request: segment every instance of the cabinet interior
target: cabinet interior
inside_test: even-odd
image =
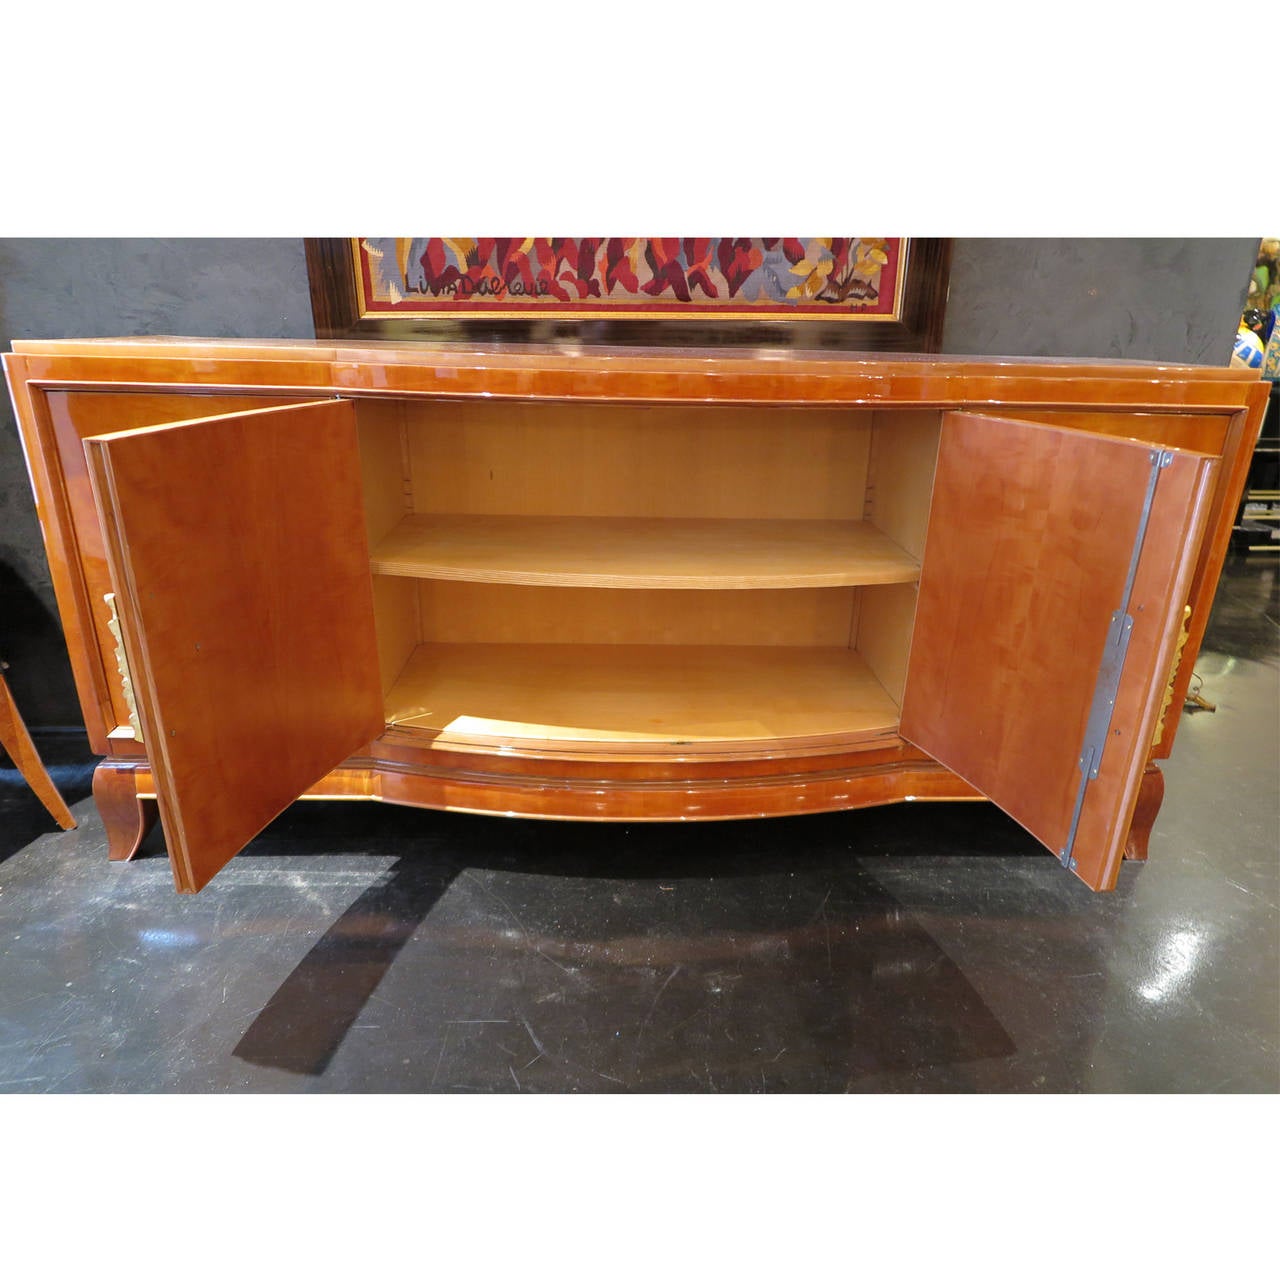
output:
[[[361,400],[357,412],[381,673],[388,723],[444,739],[671,745],[874,737],[897,729],[940,427],[939,411],[785,407],[600,405],[571,402]]]

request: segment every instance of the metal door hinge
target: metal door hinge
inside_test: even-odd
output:
[[[1129,564],[1119,606],[1111,615],[1077,765],[1081,775],[1067,837],[1059,856],[1064,866],[1073,870],[1077,865],[1073,851],[1088,784],[1099,775],[1104,751],[1110,734],[1111,722],[1134,622],[1129,610],[1134,585],[1153,506],[1159,475],[1173,461],[1174,451],[1154,449],[1149,452],[1150,469],[1147,486],[1131,551]]]

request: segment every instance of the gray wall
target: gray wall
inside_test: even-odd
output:
[[[954,354],[1076,356],[1227,365],[1258,249],[1259,239],[962,239],[955,242],[942,350]]]
[[[218,337],[314,337],[302,240],[66,240],[0,239],[0,350],[8,350],[13,339],[167,334]],[[0,655],[11,665],[6,677],[28,725],[79,725],[80,713],[56,611],[49,573],[8,394],[0,414]]]
[[[946,353],[1120,357],[1226,365],[1259,241],[1255,240],[965,240],[956,241],[943,346]],[[13,339],[161,334],[219,337],[313,337],[302,240],[0,240],[0,351]],[[29,725],[78,724],[78,709],[21,452],[7,399],[0,417],[0,652],[12,665],[7,677]]]

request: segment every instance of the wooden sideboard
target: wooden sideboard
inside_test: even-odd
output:
[[[913,800],[992,799],[1095,890],[1114,886],[1122,857],[1143,858],[1164,785],[1156,762],[1170,751],[1268,395],[1255,372],[1167,365],[721,350],[134,339],[18,342],[5,360],[87,729],[100,762],[93,787],[115,859],[130,858],[159,811],[178,889],[194,892],[296,798],[360,798],[481,813],[624,822],[759,817]]]

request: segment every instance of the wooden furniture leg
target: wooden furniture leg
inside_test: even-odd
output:
[[[134,787],[134,766],[106,760],[100,763],[95,770],[93,780],[94,799],[108,835],[109,859],[113,861],[129,860],[135,856],[143,840],[158,819],[159,812],[156,800],[139,798]]]
[[[1125,860],[1146,861],[1148,857],[1148,844],[1152,828],[1162,803],[1165,789],[1164,776],[1155,763],[1148,763],[1140,785],[1138,797],[1125,848],[1124,856]]]
[[[24,723],[2,672],[0,672],[0,744],[11,758],[26,782],[40,799],[53,818],[64,830],[75,828],[77,824],[40,758]]]

